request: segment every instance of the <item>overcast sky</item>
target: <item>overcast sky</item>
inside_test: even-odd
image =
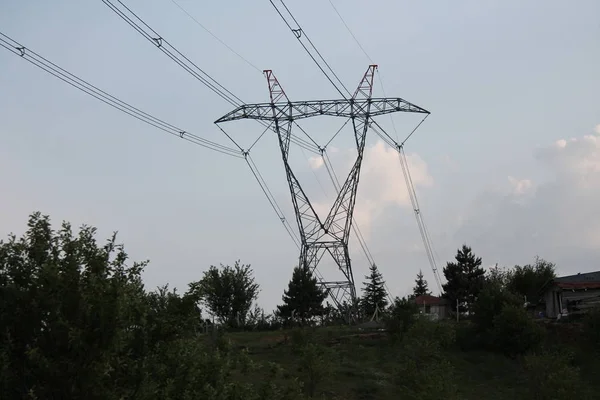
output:
[[[557,263],[559,275],[600,269],[600,3],[596,0],[565,0],[422,2],[387,0],[334,0],[335,5],[379,69],[386,96],[404,98],[433,113],[405,146],[421,206],[441,267],[452,258],[460,244],[470,244],[485,266],[527,264],[537,255]],[[174,138],[103,104],[0,48],[0,235],[24,232],[28,215],[37,210],[50,215],[56,225],[63,220],[96,226],[102,241],[116,229],[132,260],[151,260],[144,276],[148,289],[166,283],[184,290],[190,281],[199,279],[211,264],[251,263],[262,289],[259,302],[268,312],[278,303],[299,254],[243,160],[233,159]],[[0,30],[58,65],[147,112],[206,138],[228,144],[212,123],[233,108],[146,41],[100,1],[0,0]],[[396,153],[370,134],[355,215],[373,255],[394,295],[407,295],[420,268],[433,287],[435,285],[410,204]],[[178,1],[190,14],[259,69],[272,69],[292,100],[326,99],[339,97],[267,1]],[[269,101],[265,78],[197,25],[170,0],[126,0],[126,4],[183,53],[247,103]],[[347,87],[356,87],[369,62],[326,0],[288,0],[286,4]],[[293,213],[275,135],[265,135],[251,153],[270,188],[292,224]],[[323,166],[296,148],[293,155],[300,179],[320,210],[333,202],[331,183]],[[353,160],[351,133],[346,131],[328,148],[337,173],[344,176]],[[323,119],[304,123],[304,127],[323,145],[342,122]],[[247,147],[262,131],[257,124],[230,125],[234,136]],[[354,274],[359,288],[368,267],[360,248],[352,243]],[[393,118],[400,139],[419,121],[418,116],[397,113]],[[324,275],[340,279],[332,267],[324,264]],[[378,121],[395,136],[389,117]],[[383,96],[382,86],[376,82],[374,96]]]

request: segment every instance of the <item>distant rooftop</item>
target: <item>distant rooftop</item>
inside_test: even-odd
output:
[[[549,284],[554,284],[560,288],[565,289],[596,289],[600,288],[600,271],[594,271],[596,272],[581,273],[573,275],[558,277],[550,281]]]
[[[414,297],[414,302],[419,305],[443,305],[447,304],[447,300],[445,298],[433,296],[431,295],[422,295],[415,298]]]

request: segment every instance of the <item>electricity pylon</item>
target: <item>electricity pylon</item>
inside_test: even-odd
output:
[[[215,121],[216,124],[235,120],[250,119],[269,121],[277,134],[282,157],[299,231],[301,242],[301,250],[299,265],[314,272],[325,253],[331,256],[343,275],[343,279],[336,281],[320,281],[321,285],[325,288],[337,307],[341,308],[346,304],[353,306],[356,302],[356,292],[348,247],[350,232],[367,132],[373,117],[396,112],[405,112],[429,114],[427,110],[410,103],[400,98],[372,98],[373,82],[377,65],[370,65],[351,98],[338,100],[290,101],[280,84],[271,70],[265,70],[270,94],[270,103],[248,104],[242,105]],[[326,218],[322,220],[318,215],[289,164],[290,137],[294,121],[315,116],[328,116],[348,118],[351,120],[357,148],[357,157]]]

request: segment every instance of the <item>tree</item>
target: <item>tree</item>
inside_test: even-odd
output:
[[[321,316],[324,312],[323,302],[327,296],[326,292],[322,290],[318,283],[317,279],[308,268],[298,266],[293,269],[292,278],[288,285],[288,289],[284,291],[284,295],[282,296],[283,304],[277,307],[277,315],[287,321],[294,320],[301,321],[303,325],[315,317]]]
[[[511,272],[507,280],[507,288],[514,293],[526,298],[530,302],[537,302],[540,296],[539,292],[543,285],[552,279],[556,277],[555,270],[555,264],[546,261],[536,256],[534,265],[529,264],[522,267],[517,265]]]
[[[485,281],[485,272],[481,267],[482,259],[474,255],[471,248],[464,244],[457,252],[455,258],[456,262],[448,262],[446,266],[443,270],[447,283],[443,284],[444,295],[451,303],[452,309],[458,312],[466,312],[470,311],[479,293],[482,289]],[[456,304],[458,300],[459,310],[456,310]]]
[[[420,270],[415,281],[416,285],[413,289],[413,295],[414,297],[431,294],[428,288],[428,284],[426,280],[424,278],[422,271]]]
[[[205,304],[214,316],[222,323],[232,327],[244,326],[248,314],[252,306],[253,302],[257,299],[259,291],[259,285],[255,282],[250,265],[241,265],[240,261],[236,261],[233,267],[221,265],[220,269],[212,265],[207,272],[205,271],[203,277],[200,281],[190,283],[190,289],[189,293]]]
[[[372,264],[370,268],[370,274],[364,277],[369,281],[363,282],[363,296],[361,300],[361,307],[364,314],[367,318],[373,316],[376,310],[384,311],[388,304],[387,296],[387,292],[385,288],[383,278],[376,265]]]
[[[227,348],[223,351],[198,339],[196,334],[201,315],[193,292],[180,295],[164,286],[151,293],[145,293],[141,278],[141,272],[146,263],[127,264],[127,255],[114,234],[103,246],[96,242],[94,228],[85,226],[74,234],[66,221],[56,232],[51,227],[49,217],[36,213],[30,217],[28,230],[20,239],[11,234],[7,241],[0,241],[0,399],[125,399],[148,400],[159,398],[167,400],[180,399],[300,399],[300,387],[295,383],[283,387],[274,381],[274,374],[260,363],[250,362],[246,354]],[[263,381],[251,383],[241,382],[239,378],[250,370],[267,378]]]
[[[415,302],[404,297],[402,298],[396,297],[391,305],[387,314],[384,320],[387,331],[391,334],[392,338],[397,339],[402,339],[404,335],[415,323],[418,317],[419,309]]]
[[[85,398],[94,399],[130,397],[131,391],[126,385],[114,386],[116,379],[121,383],[139,381],[138,366],[144,350],[139,328],[144,324],[145,306],[141,272],[146,263],[126,264],[127,257],[122,245],[116,244],[116,233],[102,246],[97,245],[94,228],[83,226],[78,234],[73,234],[70,224],[64,222],[58,232],[52,229],[49,217],[34,212],[29,219],[27,232],[19,239],[10,234],[8,241],[0,241],[0,358],[6,370],[2,372],[1,398]]]

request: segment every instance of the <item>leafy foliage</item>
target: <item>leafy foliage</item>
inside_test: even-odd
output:
[[[254,301],[257,299],[259,291],[259,285],[255,282],[250,265],[243,265],[237,260],[233,267],[221,265],[220,269],[212,265],[207,272],[205,271],[202,279],[196,282],[190,283],[190,293],[203,302],[213,315],[218,318],[219,322],[230,327],[242,327],[246,324],[246,319]]]
[[[415,297],[425,295],[427,295],[431,293],[428,288],[428,284],[426,280],[425,281],[424,276],[421,270],[420,270],[415,281],[416,285],[413,289],[413,296]]]
[[[489,334],[493,328],[494,318],[501,314],[502,310],[507,306],[518,307],[523,305],[523,301],[516,295],[512,293],[505,288],[496,280],[488,280],[479,295],[473,306],[473,313],[472,320],[479,332]]]
[[[370,271],[370,275],[364,277],[368,280],[363,283],[363,296],[361,300],[361,308],[366,318],[372,317],[377,309],[382,313],[388,305],[387,294],[385,287],[385,283],[381,274],[375,264],[372,264],[369,269]]]
[[[404,399],[426,400],[449,399],[459,399],[456,383],[454,368],[444,353],[443,349],[453,342],[452,330],[445,326],[440,327],[437,323],[421,319],[408,330],[400,348],[398,356],[399,362],[395,374]]]
[[[529,385],[529,398],[536,400],[556,400],[587,399],[591,398],[582,381],[580,373],[578,368],[572,365],[572,357],[568,354],[556,352],[551,353],[533,354],[525,356],[524,360],[524,364],[527,381]]]
[[[585,317],[583,321],[583,330],[584,336],[586,340],[590,346],[598,354],[600,354],[600,309],[594,309],[589,312]]]
[[[396,297],[393,304],[390,307],[384,321],[385,323],[386,329],[394,339],[401,339],[404,335],[417,320],[418,318],[418,306],[412,301],[406,298],[402,298]]]
[[[485,272],[481,267],[482,259],[474,255],[470,247],[463,245],[461,249],[458,249],[454,262],[448,262],[443,271],[447,281],[443,286],[444,295],[451,303],[453,310],[460,312],[466,312],[470,311],[479,293],[484,286],[485,278]],[[456,303],[458,299],[459,310],[456,310]]]
[[[308,268],[298,266],[294,268],[292,278],[288,285],[288,289],[284,291],[282,299],[284,304],[277,306],[277,315],[282,318],[288,321],[294,320],[300,321],[304,324],[316,317],[323,315],[324,311],[323,302],[328,295],[320,288],[316,277],[314,277]]]
[[[543,285],[552,279],[556,277],[555,270],[555,264],[546,261],[536,256],[534,265],[517,266],[509,273],[507,285],[508,290],[525,297],[530,302],[537,302],[540,296],[539,292]]]
[[[141,282],[141,273],[145,263],[126,264],[127,255],[114,234],[103,247],[95,241],[95,229],[84,226],[75,236],[67,222],[57,232],[53,231],[48,217],[35,212],[30,218],[27,232],[19,239],[12,235],[0,247],[0,399],[105,399],[114,400],[127,398],[143,400],[160,399],[212,399],[217,400],[252,399],[300,399],[300,386],[292,384],[284,388],[271,382],[244,382],[238,378],[250,369],[265,369],[249,360],[245,352],[233,352],[221,341],[219,346],[206,346],[197,336],[202,317],[193,293],[181,295],[165,286],[152,293],[146,293]]]
[[[5,373],[2,398],[23,398],[28,392],[39,398],[110,398],[122,391],[112,386],[116,380],[130,380],[132,372],[122,367],[122,360],[129,351],[140,347],[137,327],[144,323],[144,298],[140,275],[145,263],[125,264],[127,257],[122,246],[116,244],[116,234],[102,248],[94,241],[95,229],[84,226],[76,237],[68,223],[63,223],[59,232],[53,232],[48,217],[35,212],[29,219],[27,232],[19,240],[12,234],[7,242],[0,242],[0,340],[3,356],[10,367]]]
[[[508,356],[513,357],[524,354],[540,345],[543,337],[543,329],[535,323],[522,307],[509,306],[505,306],[500,313],[494,318],[493,323],[492,337],[494,346],[500,351]]]

